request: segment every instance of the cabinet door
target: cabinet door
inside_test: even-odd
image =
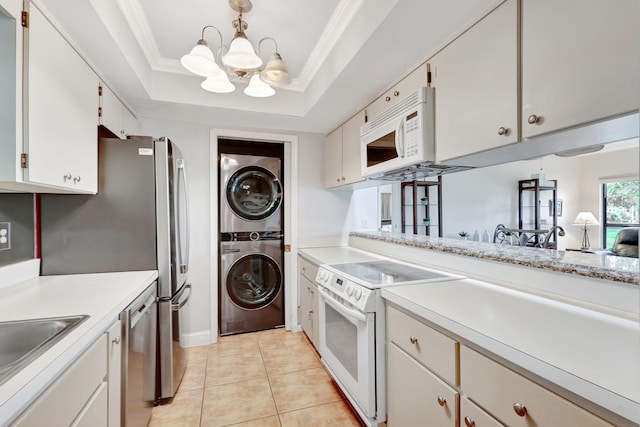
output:
[[[100,124],[107,128],[121,139],[125,139],[129,135],[137,133],[137,120],[121,102],[105,83],[101,83],[100,98]]]
[[[28,155],[28,166],[25,170],[25,181],[85,193],[95,193],[97,189],[97,138],[98,78],[84,61],[32,2],[29,9],[29,27],[25,28],[24,75],[25,96],[24,103],[24,137],[25,151]]]
[[[108,360],[108,427],[119,427],[121,424],[121,393],[122,371],[122,325],[119,319],[107,330]]]
[[[502,427],[503,425],[481,409],[475,405],[465,397],[460,397],[460,427]]]
[[[312,339],[314,326],[312,318],[313,314],[312,303],[312,283],[303,275],[299,273],[299,283],[300,305],[299,311],[300,321],[300,325],[309,338]]]
[[[87,403],[83,410],[73,422],[70,427],[107,427],[111,425],[108,419],[107,409],[108,393],[108,387],[106,382],[103,382],[96,391]]]
[[[324,182],[325,188],[333,188],[341,185],[343,181],[342,176],[342,126],[326,136],[324,146],[324,169],[325,173],[324,178]]]
[[[367,106],[366,113],[369,120],[375,117],[420,88],[427,85],[427,70],[426,62],[407,75],[399,82]]]
[[[429,62],[435,94],[436,136],[436,161],[441,161],[502,146],[518,140],[518,9],[516,0],[508,0],[473,26],[432,58]]]
[[[343,125],[342,138],[342,175],[344,178],[343,184],[349,184],[365,180],[362,178],[361,156],[360,126],[365,123],[365,112],[361,111],[354,116]]]
[[[20,168],[20,154],[22,150],[22,126],[21,122],[22,104],[21,96],[22,92],[22,31],[21,22],[22,0],[0,0],[0,150],[0,181],[16,182],[22,180],[22,172]]]
[[[389,344],[388,348],[387,391],[387,423],[389,427],[420,426],[458,426],[458,393],[401,350],[394,344]]]
[[[523,1],[522,12],[522,126],[524,138],[604,118],[638,109],[639,76],[640,70],[638,52],[640,48],[640,9],[638,0],[593,0],[589,1],[575,0],[560,1],[548,0]],[[532,124],[527,121],[532,114],[540,119]]]

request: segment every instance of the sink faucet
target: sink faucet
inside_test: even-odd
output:
[[[542,248],[548,248],[549,240],[550,242],[551,237],[557,229],[558,235],[559,237],[565,236],[565,231],[562,226],[553,225],[549,230],[546,235],[542,244]]]

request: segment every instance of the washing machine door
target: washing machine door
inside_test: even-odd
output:
[[[246,220],[262,220],[274,214],[278,209],[282,201],[282,187],[278,178],[270,171],[259,166],[252,165],[238,169],[228,180],[226,188],[226,198],[229,206],[235,214]]]
[[[260,309],[265,307],[272,303],[278,294],[282,285],[282,273],[277,263],[270,257],[263,254],[250,254],[238,259],[230,268],[226,280],[226,284],[227,294],[233,303],[239,307],[245,309]]]

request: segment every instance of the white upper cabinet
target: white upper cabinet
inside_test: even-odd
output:
[[[123,139],[138,132],[138,125],[137,120],[133,114],[128,110],[105,83],[101,83],[99,92],[100,94],[100,107],[99,118],[100,124],[104,126],[120,138]]]
[[[328,135],[325,139],[324,152],[325,188],[332,188],[346,186],[364,181],[361,170],[361,155],[360,126],[365,123],[365,111],[362,110],[351,118],[343,125]]]
[[[640,4],[637,0],[563,0],[522,0],[522,134],[524,138],[629,112],[638,109],[639,94]]]
[[[468,30],[428,61],[435,90],[436,147],[436,161],[443,161],[474,152],[482,151],[515,142],[518,138],[518,35],[517,21],[518,0],[508,0]]]
[[[407,75],[400,81],[382,95],[377,98],[370,104],[366,107],[366,114],[368,119],[372,119],[390,107],[396,104],[420,88],[427,85],[427,79],[426,62]]]
[[[25,2],[29,7],[29,24],[24,30],[24,116],[24,150],[28,156],[24,177],[25,181],[64,191],[83,193],[95,193],[97,189],[97,160],[98,90],[99,80],[93,71],[44,15],[34,2]]]

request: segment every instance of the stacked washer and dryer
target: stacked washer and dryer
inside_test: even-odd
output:
[[[282,218],[283,187],[281,183],[282,159],[277,157],[237,154],[220,154],[220,191],[219,195],[220,217],[220,311],[220,336],[268,329],[284,325],[283,223]]]

